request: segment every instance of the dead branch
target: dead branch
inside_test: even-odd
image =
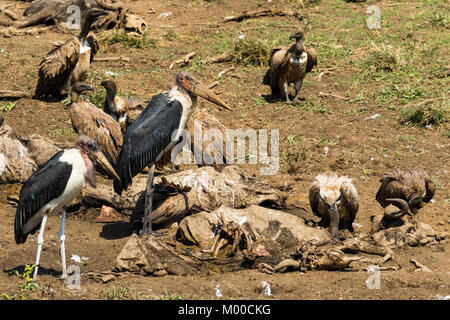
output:
[[[416,260],[412,258],[409,260],[411,261],[409,262],[419,269],[415,270],[415,271],[419,271],[432,272],[430,269]]]
[[[30,98],[31,96],[31,94],[27,92],[20,91],[16,91],[0,90],[0,99],[15,99],[26,98]]]
[[[219,82],[217,81],[215,81],[213,82],[206,87],[209,89],[211,89],[217,86],[218,84],[219,86]]]
[[[99,62],[103,62],[120,61],[129,62],[131,59],[128,57],[122,56],[118,56],[116,57],[94,57],[94,60],[92,61]]]
[[[183,63],[187,63],[190,59],[194,57],[197,54],[194,52],[190,52],[182,58],[177,60],[176,60],[170,64],[169,69],[172,69],[175,65]]]
[[[327,75],[331,73],[335,70],[338,69],[334,67],[332,68],[321,68],[317,70],[321,73],[315,78],[318,81],[320,81],[322,77],[322,76]]]
[[[6,15],[13,20],[18,20],[19,18],[15,13],[7,9],[5,8],[7,7],[0,7],[0,13],[2,12]]]
[[[23,29],[19,30],[13,27],[10,27],[0,30],[0,34],[4,37],[6,38],[10,38],[13,36],[35,35],[42,33],[48,30],[52,26],[46,26],[44,27],[36,27],[28,29]]]
[[[348,98],[341,96],[340,95],[329,92],[329,93],[320,92],[319,95],[319,97],[328,97],[335,98],[346,101],[350,100],[350,98]]]
[[[216,63],[227,62],[232,60],[232,56],[229,52],[225,52],[218,56],[206,59],[203,63]]]
[[[299,12],[293,11],[284,11],[276,9],[262,9],[264,10],[249,11],[245,11],[240,14],[241,15],[235,16],[228,16],[224,18],[224,22],[236,21],[239,22],[243,20],[251,18],[255,18],[267,16],[292,16],[297,18],[302,21],[303,17]]]
[[[228,72],[233,70],[237,67],[233,66],[228,68],[227,68],[221,71],[217,76],[219,78],[221,77]]]
[[[419,102],[412,102],[406,105],[404,105],[404,107],[413,106],[411,105],[418,106],[419,106],[427,104],[431,102],[437,101],[440,100],[447,100],[450,98],[448,97],[436,97],[438,98],[433,98],[425,99]]]

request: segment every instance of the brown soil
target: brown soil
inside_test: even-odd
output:
[[[216,109],[204,101],[199,101],[199,107],[207,107],[229,128],[280,129],[280,171],[275,176],[265,176],[273,185],[288,192],[288,203],[309,208],[308,189],[315,175],[323,171],[334,170],[353,178],[360,195],[360,207],[356,220],[356,231],[369,231],[369,216],[381,213],[381,207],[374,201],[381,174],[396,168],[425,168],[438,186],[433,202],[425,206],[419,214],[419,220],[429,224],[438,231],[450,232],[449,199],[449,187],[450,168],[448,164],[449,140],[439,131],[398,125],[395,111],[384,109],[382,117],[374,121],[363,121],[369,114],[359,114],[349,117],[341,116],[348,103],[337,99],[331,103],[332,114],[312,112],[278,103],[255,104],[253,99],[269,93],[269,88],[261,84],[266,67],[249,67],[236,64],[236,69],[215,89],[235,109],[233,113]],[[123,298],[151,298],[175,296],[191,299],[213,299],[216,285],[220,285],[224,299],[263,299],[261,281],[270,283],[274,299],[435,299],[449,295],[450,274],[449,265],[450,245],[446,242],[437,246],[399,249],[395,251],[402,266],[401,270],[381,272],[381,290],[369,290],[365,281],[370,275],[363,271],[328,271],[268,275],[254,270],[196,276],[168,276],[156,278],[133,275],[122,278],[123,284],[130,291]],[[226,16],[258,8],[255,1],[227,0],[211,6],[205,1],[138,1],[129,2],[134,11],[144,16],[150,27],[150,36],[159,40],[156,48],[142,49],[126,49],[117,45],[103,56],[124,55],[133,59],[129,62],[94,63],[92,68],[102,74],[107,70],[123,71],[116,80],[120,90],[148,100],[153,93],[169,88],[179,67],[169,70],[170,63],[191,51],[196,51],[204,58],[220,54],[215,50],[208,51],[198,39],[212,36],[219,29],[238,28],[238,22],[209,27]],[[107,271],[114,267],[115,258],[131,234],[128,223],[109,224],[93,223],[100,209],[91,209],[86,213],[69,215],[66,226],[66,248],[68,263],[78,265],[83,273]],[[0,89],[34,91],[39,63],[44,55],[52,48],[51,41],[66,39],[70,36],[51,31],[35,37],[27,36],[1,39]],[[113,286],[120,287],[119,281],[102,284],[83,276],[80,291],[68,289],[58,278],[61,268],[58,239],[59,217],[50,217],[47,224],[39,278],[40,289],[30,293],[30,298],[47,299],[105,299]],[[33,264],[36,252],[36,235],[31,236],[25,244],[17,246],[14,241],[13,228],[15,208],[6,203],[6,194],[19,194],[20,185],[0,185],[0,292],[21,299],[23,292],[19,287],[25,281],[19,277],[7,275],[12,270],[23,272],[24,264]],[[22,134],[37,133],[50,138],[62,145],[68,145],[76,138],[71,128],[68,109],[58,102],[49,103],[27,99],[19,99],[13,111],[0,113],[10,125]],[[342,95],[345,91],[354,96],[359,90],[340,83],[354,72],[350,67],[341,69],[329,76],[324,76],[320,82],[316,81],[317,71],[309,74],[300,95],[307,101],[319,101],[319,92],[330,90]],[[206,83],[212,82],[217,74],[232,64],[220,63],[190,71]],[[303,22],[287,17],[270,17],[265,21],[292,21],[291,25],[273,29],[288,32],[297,26],[304,28]],[[414,272],[415,268],[409,261],[411,256],[431,269],[432,273]],[[262,7],[285,8],[287,2],[275,1]],[[259,166],[245,164],[244,169],[253,174],[259,174]],[[80,263],[75,263],[69,259],[73,253],[89,259]],[[176,31],[178,38],[171,42],[163,37],[170,30]],[[160,14],[172,10],[174,15],[164,20],[155,18]],[[343,1],[343,5],[353,6],[364,15],[365,7]],[[294,134],[298,143],[294,149],[286,138]],[[27,4],[0,0],[0,4],[13,3],[22,10]],[[257,36],[257,31],[247,27],[246,34]],[[311,10],[312,17],[320,14],[320,10]],[[149,13],[151,7],[156,11],[157,15]],[[321,66],[333,66],[329,61]],[[99,86],[100,80],[95,80],[94,86]],[[326,0],[319,6],[326,6]],[[328,145],[328,153],[323,152]]]

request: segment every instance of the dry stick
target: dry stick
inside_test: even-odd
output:
[[[19,18],[15,13],[5,8],[0,8],[0,12],[2,12],[6,14],[7,16],[13,20],[18,20]]]
[[[217,81],[212,82],[211,84],[207,85],[207,88],[210,89],[214,88],[215,86],[219,85],[219,82]]]
[[[171,69],[177,64],[183,63],[187,63],[189,60],[190,59],[196,55],[196,53],[194,52],[190,52],[182,58],[177,60],[176,60],[170,64],[169,69]]]
[[[214,63],[227,62],[231,60],[232,58],[232,56],[229,52],[225,52],[220,55],[215,57],[209,58],[202,62],[203,63]]]
[[[285,11],[274,9],[262,9],[264,10],[249,11],[245,11],[241,14],[237,16],[228,16],[224,18],[224,22],[236,21],[239,22],[245,19],[252,18],[256,18],[266,16],[294,16],[302,19],[303,17],[300,13],[293,11]]]
[[[447,100],[450,98],[448,97],[436,97],[438,98],[433,98],[425,99],[421,101],[416,103],[417,102],[412,102],[404,106],[405,107],[413,105],[419,106],[422,105],[438,100]]]
[[[47,26],[43,27],[36,27],[28,29],[21,29],[19,30],[13,27],[11,27],[0,30],[0,33],[3,37],[10,38],[13,36],[34,35],[44,32],[51,28],[53,26]]]
[[[228,68],[227,68],[223,70],[219,73],[217,77],[219,78],[223,76],[226,73],[235,69],[237,67],[233,66]]]
[[[319,93],[319,97],[330,97],[335,98],[346,101],[350,100],[350,98],[348,98],[329,92],[331,93],[327,93],[321,92]]]
[[[316,77],[317,82],[318,81],[320,81],[323,75],[325,75],[329,74],[338,68],[334,67],[332,68],[321,68],[317,70],[321,73]]]
[[[116,61],[120,61],[129,62],[131,59],[128,57],[123,56],[120,56],[116,57],[94,57],[94,60],[92,61],[99,62],[105,62]]]
[[[19,91],[0,90],[0,99],[14,99],[27,98],[31,97],[31,94],[27,92]]]
[[[412,258],[410,259],[410,263],[411,263],[417,267],[418,269],[415,271],[419,271],[432,272],[429,268],[425,266],[416,260]]]

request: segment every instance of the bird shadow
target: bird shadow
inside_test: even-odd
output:
[[[266,102],[271,103],[285,102],[285,99],[279,95],[275,95],[269,94],[271,95],[261,95],[261,98],[265,100]],[[298,100],[304,102],[302,101],[306,101],[306,99],[304,98],[298,97]],[[292,95],[289,95],[289,99],[291,99],[291,101],[296,97]]]
[[[35,100],[36,100],[49,103],[61,102],[63,100],[69,97],[69,94],[67,93],[63,94],[61,94],[57,96],[45,97],[39,97],[33,96],[32,99]]]
[[[119,222],[115,223],[109,223],[104,225],[99,235],[103,238],[108,240],[112,240],[119,239],[131,236],[133,232],[133,229],[134,223],[130,222]]]
[[[41,266],[39,266],[38,273],[38,275],[44,275],[59,276],[61,275],[61,271],[58,271],[54,269],[48,269]],[[23,275],[25,272],[25,266],[21,265],[23,266],[17,266],[11,269],[3,269],[3,272],[9,274],[7,275],[11,275],[17,272],[19,275]]]

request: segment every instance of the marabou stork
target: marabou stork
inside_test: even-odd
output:
[[[39,69],[39,79],[35,91],[35,98],[52,96],[56,97],[60,95],[63,88],[67,85],[67,92],[73,83],[86,80],[94,53],[91,48],[92,42],[89,44],[88,34],[92,24],[97,18],[103,15],[107,15],[107,11],[96,8],[92,8],[88,12],[78,37],[73,37],[64,42],[57,43],[56,48],[52,49],[44,58],[40,64]]]
[[[154,96],[139,116],[126,131],[123,142],[123,146],[117,158],[116,170],[121,180],[114,179],[114,190],[118,195],[132,183],[132,178],[143,170],[146,166],[150,166],[145,196],[145,206],[143,226],[140,235],[153,233],[151,222],[152,196],[153,190],[153,177],[156,162],[177,143],[188,120],[194,111],[198,96],[208,100],[225,109],[232,110],[229,106],[204,85],[186,72],[179,72],[175,79],[175,86],[167,92],[160,93]]]
[[[17,244],[25,243],[28,235],[33,234],[39,229],[38,244],[33,280],[36,280],[41,251],[44,240],[44,230],[48,215],[62,213],[59,234],[62,264],[62,279],[67,277],[65,254],[65,237],[64,233],[66,216],[65,206],[71,203],[84,187],[88,181],[94,188],[96,184],[94,166],[90,158],[114,176],[118,177],[111,165],[98,148],[96,142],[86,136],[81,136],[77,139],[75,148],[62,150],[57,153],[35,172],[22,187],[15,218],[14,231],[15,240]]]

